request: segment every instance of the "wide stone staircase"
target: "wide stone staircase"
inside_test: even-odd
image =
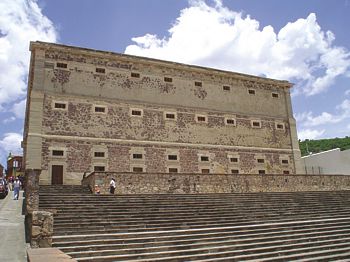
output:
[[[40,186],[40,209],[55,209],[53,246],[58,248],[78,261],[244,261],[350,261],[350,191],[273,193],[215,194],[180,195],[176,194],[148,195],[92,195],[87,188],[79,186]]]

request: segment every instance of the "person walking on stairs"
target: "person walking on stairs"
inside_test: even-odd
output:
[[[116,185],[115,183],[115,179],[113,177],[110,182],[110,193],[113,194],[114,194]]]

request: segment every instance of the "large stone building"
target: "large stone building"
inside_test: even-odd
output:
[[[291,104],[290,93],[291,84],[287,82],[213,69],[134,56],[41,42],[32,42],[30,46],[31,56],[24,138],[25,169],[41,169],[40,182],[44,184],[56,183],[79,184],[84,172],[101,171],[163,173],[171,172],[194,173],[288,174],[302,173],[300,154]]]

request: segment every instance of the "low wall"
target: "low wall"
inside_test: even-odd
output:
[[[76,260],[67,255],[61,251],[57,248],[50,248],[30,249],[31,248],[27,249],[27,261],[30,262],[47,262],[51,261],[68,262],[76,262]]]
[[[31,239],[31,247],[34,248],[47,248],[52,246],[53,224],[53,215],[51,212],[43,211],[33,211],[32,214],[32,218]]]
[[[102,194],[108,194],[109,190],[109,183],[112,177],[116,180],[116,194],[151,194],[174,193],[186,194],[207,193],[233,193],[256,192],[282,192],[305,191],[322,191],[345,190],[350,190],[350,176],[338,175],[260,175],[215,174],[180,174],[158,173],[128,173],[106,172],[94,172],[83,179],[83,184],[88,185],[92,188],[96,185],[98,185]]]

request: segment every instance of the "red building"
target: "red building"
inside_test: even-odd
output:
[[[12,176],[15,177],[19,176],[20,175],[24,175],[23,161],[23,157],[21,156],[12,156],[10,153],[7,160],[7,169],[6,176],[7,178]]]

